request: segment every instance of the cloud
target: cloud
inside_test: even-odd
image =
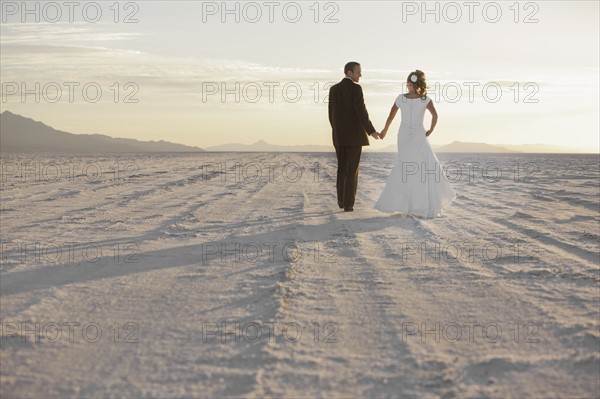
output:
[[[12,23],[2,24],[0,28],[1,35],[0,42],[3,46],[9,44],[55,45],[57,44],[99,42],[108,41],[112,42],[117,41],[128,41],[144,35],[139,32],[135,32],[113,31],[115,24],[104,24],[100,23],[92,25],[88,23],[78,22],[72,23],[59,23],[55,24],[35,23]]]

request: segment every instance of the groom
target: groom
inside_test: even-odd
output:
[[[337,192],[338,206],[348,212],[353,212],[358,180],[358,169],[363,146],[369,145],[367,133],[376,139],[380,138],[369,118],[364,102],[362,89],[358,82],[361,76],[361,65],[356,62],[348,62],[344,68],[345,76],[342,81],[332,86],[329,92],[329,120],[332,127],[332,136],[338,162],[337,177]]]

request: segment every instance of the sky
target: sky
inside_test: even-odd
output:
[[[361,82],[369,115],[377,130],[382,129],[393,101],[405,90],[406,75],[417,68],[425,72],[439,120],[429,142],[438,146],[456,141],[482,142],[492,144],[538,144],[558,145],[586,152],[599,152],[599,1],[475,1],[471,2],[353,1],[151,1],[1,1],[0,48],[1,108],[43,122],[55,128],[73,133],[96,133],[142,140],[165,140],[204,148],[227,143],[253,143],[259,140],[281,145],[331,145],[331,129],[327,116],[327,88],[343,79],[343,65],[350,60],[362,63]],[[374,149],[395,144],[395,135],[388,135],[385,141],[371,141]],[[400,124],[398,115],[390,130],[397,131]]]

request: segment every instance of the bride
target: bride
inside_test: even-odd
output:
[[[407,81],[408,93],[400,94],[395,101],[391,109],[384,128],[381,132],[380,139],[384,138],[398,110],[401,110],[401,125],[398,132],[397,141],[398,148],[397,161],[391,172],[384,189],[375,205],[376,209],[388,213],[399,212],[425,218],[432,218],[441,216],[441,210],[456,199],[456,194],[446,179],[438,159],[432,149],[428,140],[437,123],[438,115],[431,99],[427,94],[427,86],[425,74],[420,69],[408,74]],[[423,122],[426,108],[432,115],[431,127],[426,132],[423,126]]]

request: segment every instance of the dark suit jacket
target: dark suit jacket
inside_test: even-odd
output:
[[[365,146],[369,145],[367,133],[371,134],[376,131],[371,122],[365,104],[362,89],[360,85],[354,82],[349,78],[345,78],[340,82],[332,86],[329,92],[329,120],[332,127],[332,136],[334,146]]]

